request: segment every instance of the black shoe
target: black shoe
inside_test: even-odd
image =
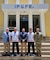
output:
[[[11,55],[12,57],[17,55],[13,53]]]
[[[12,54],[11,57],[12,55],[12,57],[16,55]]]
[[[38,56],[41,57],[41,55]]]
[[[7,52],[6,52],[1,55],[3,56],[7,56]]]
[[[23,54],[20,55],[23,56]]]
[[[35,55],[41,57],[41,55],[39,54],[37,54]]]

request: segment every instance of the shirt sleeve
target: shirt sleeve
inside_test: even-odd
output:
[[[19,39],[22,40],[22,39],[21,35],[23,34],[19,33]]]

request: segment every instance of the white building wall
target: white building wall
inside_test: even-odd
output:
[[[41,31],[44,37],[45,35],[46,37],[45,28],[45,21],[44,12],[41,12],[40,19],[40,25]]]
[[[7,12],[4,12],[4,32],[8,26],[8,16]]]
[[[28,0],[28,4],[32,4],[32,0]]]
[[[16,4],[20,4],[20,0],[16,0]]]
[[[40,0],[40,4],[44,4],[44,0]]]
[[[32,12],[29,12],[29,28],[33,28],[32,17]]]
[[[16,26],[19,31],[20,31],[20,16],[19,12],[16,12]]]
[[[7,4],[8,4],[8,0],[4,0],[4,3]]]

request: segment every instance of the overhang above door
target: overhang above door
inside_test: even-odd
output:
[[[34,12],[32,11],[37,12],[35,11],[42,12],[40,11],[46,12],[48,9],[48,4],[2,4],[1,6],[3,11],[5,12],[6,11],[11,12],[15,12],[20,11],[18,12],[23,11],[31,11]]]

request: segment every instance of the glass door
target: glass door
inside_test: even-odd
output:
[[[37,26],[40,27],[40,15],[33,15],[33,32],[36,32],[36,28]]]
[[[16,26],[16,15],[8,15],[8,26],[12,32],[14,26],[15,28]]]
[[[20,31],[22,31],[22,28],[25,28],[26,32],[28,32],[28,15],[20,15]]]

